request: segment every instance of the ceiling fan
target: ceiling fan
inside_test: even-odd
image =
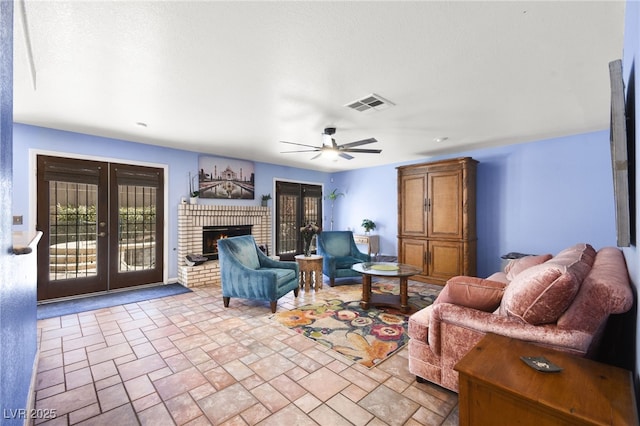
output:
[[[337,158],[338,156],[349,160],[355,158],[347,153],[373,153],[378,154],[383,151],[380,149],[366,149],[354,148],[354,147],[377,142],[376,138],[370,138],[339,145],[336,142],[332,137],[336,131],[336,127],[326,127],[322,134],[322,146],[318,147],[316,146],[284,141],[280,142],[310,148],[312,149],[307,149],[291,151],[283,151],[282,153],[314,152],[318,152],[318,154],[311,158],[312,160],[322,156]]]

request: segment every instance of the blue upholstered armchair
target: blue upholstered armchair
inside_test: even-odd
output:
[[[360,276],[359,273],[351,269],[351,266],[357,263],[367,262],[371,261],[370,256],[359,251],[356,245],[351,231],[323,231],[317,235],[317,253],[323,256],[323,274],[329,277],[331,286],[335,285],[335,278]]]
[[[271,312],[275,313],[278,299],[292,290],[297,298],[299,290],[299,268],[297,262],[283,262],[274,260],[266,256],[257,246],[252,235],[245,235],[218,240],[218,249],[222,288],[223,302],[225,307],[229,306],[230,297],[235,297],[270,301]]]

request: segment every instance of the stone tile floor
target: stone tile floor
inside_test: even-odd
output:
[[[368,369],[311,340],[301,336],[272,320],[268,303],[231,298],[230,308],[223,308],[220,286],[197,287],[190,293],[38,321],[40,351],[36,384],[36,408],[56,411],[55,419],[36,419],[35,424],[60,425],[82,424],[99,425],[308,425],[458,425],[457,394],[434,385],[417,383],[408,370],[407,349],[403,349],[375,367]],[[291,293],[279,300],[278,311],[284,310],[340,295],[343,300],[360,300],[360,285],[325,286],[319,291],[300,292],[297,299]],[[418,289],[425,284],[411,281],[410,288]]]

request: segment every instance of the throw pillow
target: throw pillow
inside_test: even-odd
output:
[[[521,272],[531,267],[544,263],[552,258],[552,254],[545,254],[541,255],[533,255],[525,256],[521,258],[511,260],[505,267],[504,271],[508,280],[511,281]]]
[[[457,276],[448,280],[445,286],[434,302],[434,305],[440,303],[450,303],[475,309],[487,312],[493,312],[500,304],[506,284],[501,282],[484,279],[476,277],[462,276]]]
[[[569,267],[552,263],[544,263],[527,269],[516,276],[507,287],[500,306],[500,314],[518,318],[525,322],[535,325],[555,322],[567,308],[579,290],[580,282]]]

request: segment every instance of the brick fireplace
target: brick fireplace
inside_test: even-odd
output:
[[[211,260],[196,266],[187,266],[184,258],[188,254],[203,254],[203,228],[208,227],[237,226],[251,225],[251,233],[254,237],[258,245],[267,245],[271,253],[273,249],[271,238],[271,209],[267,207],[255,206],[229,206],[180,204],[178,208],[178,282],[186,287],[191,287],[213,283],[220,284],[220,276],[218,260]]]

